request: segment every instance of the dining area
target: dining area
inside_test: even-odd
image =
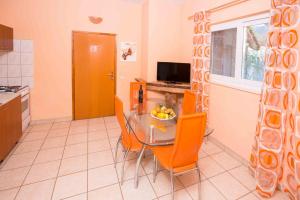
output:
[[[152,181],[155,183],[157,175],[159,172],[158,167],[168,171],[170,180],[171,199],[174,200],[174,180],[176,176],[188,173],[196,172],[198,179],[198,199],[201,199],[201,174],[198,162],[200,149],[202,145],[215,130],[207,126],[207,114],[204,112],[197,112],[196,107],[196,94],[188,90],[184,91],[183,99],[181,105],[176,101],[172,103],[168,102],[167,98],[163,99],[147,98],[146,82],[130,82],[130,112],[124,112],[123,103],[121,99],[117,96],[115,98],[115,112],[118,123],[121,129],[121,133],[117,141],[115,155],[115,167],[118,156],[122,157],[121,177],[120,184],[122,185],[124,180],[125,168],[125,162],[129,153],[135,153],[138,155],[136,159],[133,188],[138,189],[139,181],[139,170],[142,161],[145,157],[145,151],[148,151],[152,159]],[[121,148],[123,155],[118,155],[118,148]]]
[[[168,105],[161,104],[155,107],[155,111],[150,113],[148,109],[150,101],[148,103],[145,87],[140,86],[138,91],[130,91],[130,95],[135,94],[135,101],[131,98],[131,107],[134,108],[129,114],[124,114],[122,101],[119,97],[115,96],[115,110],[118,121],[121,128],[121,134],[116,145],[115,161],[117,159],[117,155],[119,144],[123,150],[123,160],[121,176],[121,184],[123,183],[124,171],[124,165],[129,152],[137,152],[138,154],[134,178],[134,187],[138,189],[138,172],[145,150],[153,152],[153,182],[155,182],[158,171],[158,165],[169,171],[171,183],[171,196],[174,200],[174,177],[180,174],[187,173],[193,170],[197,170],[199,180],[201,180],[200,170],[198,166],[198,153],[202,144],[204,137],[208,137],[214,130],[206,127],[206,113],[196,113],[196,95],[187,90],[184,94],[181,114],[177,118],[176,114],[169,119],[165,116],[164,120],[154,116],[154,112],[163,112],[167,115]],[[130,88],[135,88],[132,86],[140,84],[132,82]],[[133,102],[139,102],[137,105],[133,105]],[[163,107],[162,110],[156,107]]]
[[[196,100],[195,94],[186,90],[183,96],[182,103],[169,102],[164,99],[150,98],[142,83],[134,83],[136,91],[128,92],[132,103],[128,112],[124,107],[122,99],[116,95],[115,100],[115,116],[79,120],[46,122],[38,124],[32,124],[25,133],[16,147],[4,162],[0,166],[0,199],[11,199],[96,200],[100,199],[113,200],[206,200],[256,200],[260,198],[255,190],[256,184],[254,177],[249,173],[248,163],[241,159],[232,151],[214,140],[215,129],[209,126],[206,113],[196,112],[195,105]],[[271,200],[286,200],[289,198],[283,193],[277,191]],[[143,89],[143,101],[139,100],[139,91],[141,84]]]
[[[0,200],[253,200],[300,200],[300,0],[218,0],[214,1],[196,0],[51,0],[35,1],[34,0],[1,1],[0,12]]]

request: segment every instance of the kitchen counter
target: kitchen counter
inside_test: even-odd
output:
[[[0,94],[0,103],[2,103],[2,105],[0,105],[0,162],[4,160],[4,159],[14,147],[19,140],[22,135],[22,112],[21,99],[21,95],[13,93],[7,92],[3,92],[1,93]]]
[[[1,92],[0,95],[0,106],[9,102],[19,96],[21,95],[16,93],[10,92]]]

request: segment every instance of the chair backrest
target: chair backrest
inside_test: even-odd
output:
[[[207,119],[206,113],[196,113],[198,114],[184,115],[180,116],[178,120],[177,126],[176,135],[174,146],[174,150],[170,159],[171,165],[174,168],[178,168],[186,166],[195,164],[198,160],[198,153],[201,147],[203,140],[206,128],[206,117]]]
[[[119,97],[115,96],[115,111],[118,122],[121,128],[122,143],[126,145],[131,145],[131,141],[128,130],[127,131],[126,124],[123,112],[123,104]]]
[[[147,98],[146,83],[147,82],[130,82],[130,110],[133,110],[135,105],[139,104],[138,103],[138,94],[140,87],[140,85],[142,85],[143,91],[143,96],[144,102],[145,102]],[[143,110],[146,110],[146,103],[143,103]]]
[[[184,96],[182,106],[182,114],[184,115],[196,113],[196,97],[194,93],[188,90],[187,89],[184,93]]]

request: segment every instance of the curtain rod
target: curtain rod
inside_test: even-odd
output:
[[[270,12],[269,8],[268,10],[265,10],[249,14],[233,18],[232,18],[225,20],[212,23],[211,24],[211,25],[215,25],[224,23],[232,21],[241,19],[254,16],[257,15],[268,13]]]
[[[249,1],[251,0],[234,0],[232,1],[219,6],[215,7],[211,9],[207,10],[207,12],[213,13],[224,9],[238,5],[245,2]],[[193,20],[194,16],[194,15],[190,16],[189,15],[188,20]]]

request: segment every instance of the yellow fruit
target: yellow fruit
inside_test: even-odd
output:
[[[164,113],[158,113],[157,117],[163,119],[164,117]]]
[[[156,116],[157,114],[156,110],[152,110],[151,113],[152,115]]]
[[[172,118],[176,115],[173,109],[172,108],[168,108],[164,106],[157,106],[153,108],[151,112],[152,115],[158,117],[156,118],[164,119],[168,119]]]

